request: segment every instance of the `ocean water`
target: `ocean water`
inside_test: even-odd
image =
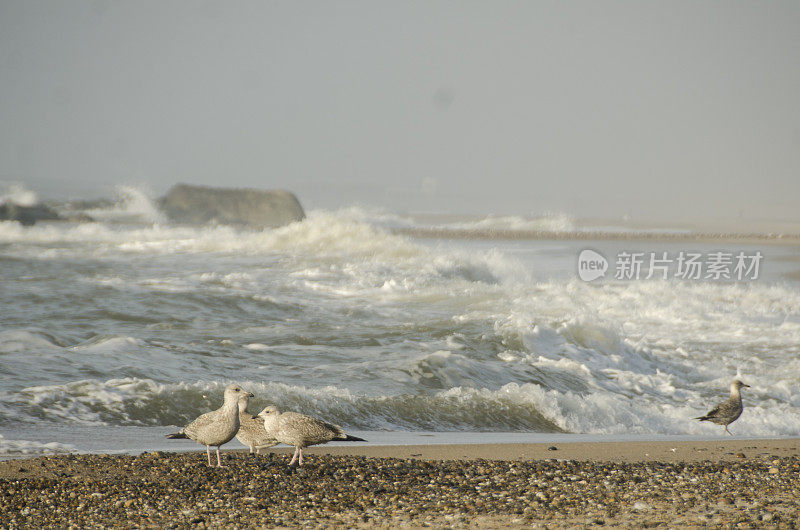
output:
[[[645,241],[538,241],[416,239],[394,233],[391,228],[414,226],[414,219],[361,208],[309,212],[308,219],[279,229],[260,231],[224,226],[197,228],[170,225],[144,195],[130,189],[116,206],[88,211],[98,223],[43,223],[30,227],[0,221],[0,457],[77,450],[107,451],[179,448],[162,436],[221,403],[222,388],[234,381],[255,394],[253,412],[268,404],[319,416],[383,443],[442,440],[543,441],[577,434],[601,440],[621,437],[720,436],[722,427],[690,420],[727,395],[729,381],[738,376],[751,386],[744,394],[746,413],[730,428],[741,437],[791,436],[800,434],[800,283],[790,275],[798,265],[796,247],[776,244],[746,245]],[[646,280],[583,282],[576,275],[576,258],[585,247],[613,256],[621,250],[761,252],[764,256],[759,278],[753,281]],[[443,223],[446,228],[576,229],[568,216],[551,216],[533,221],[510,217],[491,217],[464,224]]]

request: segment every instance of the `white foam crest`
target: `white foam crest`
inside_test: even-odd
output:
[[[575,280],[567,282],[546,282],[527,287],[519,285],[513,299],[500,301],[504,310],[496,314],[498,332],[517,342],[540,323],[551,327],[574,343],[590,347],[596,346],[606,353],[615,350],[619,345],[613,343],[623,337],[635,343],[643,339],[659,345],[661,349],[675,348],[682,343],[702,341],[741,343],[745,342],[760,343],[767,340],[780,344],[790,344],[800,340],[800,330],[790,322],[800,314],[800,290],[789,285],[775,284],[737,284],[681,283],[654,281],[594,286]],[[566,315],[573,327],[564,327]]]
[[[593,433],[655,432],[663,433],[709,434],[705,427],[686,420],[703,413],[716,402],[725,398],[730,380],[736,376],[748,381],[771,381],[771,397],[751,396],[750,407],[759,413],[740,419],[740,431],[755,435],[790,434],[800,426],[800,417],[790,410],[800,377],[786,366],[786,352],[796,351],[800,336],[794,323],[800,309],[800,292],[789,284],[676,284],[668,282],[644,282],[591,286],[576,281],[554,282],[519,287],[513,299],[501,298],[492,303],[497,310],[474,311],[461,316],[462,321],[495,319],[494,330],[512,350],[501,357],[509,368],[532,366],[540,372],[548,391],[528,389],[538,410],[549,410],[549,417],[567,431]]]
[[[495,269],[493,261],[485,256],[472,256],[456,252],[445,252],[425,251],[419,255],[392,263],[378,262],[372,264],[358,263],[349,263],[347,271],[353,279],[352,285],[367,289],[378,288],[384,294],[396,294],[428,297],[435,293],[471,295],[471,286],[480,285],[496,285],[501,281],[499,277],[504,271]]]
[[[245,349],[253,351],[266,351],[270,349],[270,346],[265,344],[259,343],[251,343],[243,346]]]
[[[383,208],[364,206],[352,206],[333,210],[318,210],[309,212],[309,217],[314,217],[321,214],[327,214],[340,218],[385,228],[406,227],[413,226],[414,223],[412,219],[389,212]]]
[[[131,222],[162,223],[167,220],[146,191],[133,186],[120,185],[116,187],[117,198],[114,205],[109,208],[98,208],[87,210],[86,214],[97,220],[107,222]]]
[[[282,262],[290,276],[301,280],[300,286],[339,297],[358,296],[377,296],[381,298],[472,296],[477,284],[494,285],[512,278],[522,278],[527,272],[521,264],[494,251],[477,254],[430,248],[362,222],[354,221],[330,212],[311,212],[306,220],[273,230],[248,230],[225,226],[201,227],[154,225],[145,227],[94,223],[23,227],[16,224],[0,224],[0,243],[11,243],[9,251],[44,258],[54,251],[53,259],[64,254],[116,257],[121,254],[159,255],[217,253],[243,255],[261,255],[276,259],[285,256],[291,260]],[[209,274],[184,278],[177,285],[174,278],[152,278],[145,287],[167,291],[179,291],[200,285],[215,285],[229,289],[250,289],[259,281],[252,273]]]
[[[547,390],[538,385],[529,383],[523,384],[509,383],[497,390],[460,387],[441,392],[440,396],[457,397],[461,400],[491,402],[501,400],[532,408],[566,432],[589,434],[670,434],[721,435],[721,427],[700,422],[691,419],[706,412],[717,402],[709,403],[699,396],[695,396],[688,402],[681,401],[673,402],[641,398],[634,399],[612,392],[595,392],[584,394],[568,391]],[[775,436],[795,433],[800,425],[800,410],[787,403],[760,403],[750,406],[745,395],[745,411],[731,429],[738,434],[748,436]],[[727,398],[723,394],[719,400]]]
[[[78,451],[74,446],[57,442],[43,442],[13,439],[7,439],[0,433],[0,456],[40,455],[47,454],[68,453]]]
[[[462,356],[457,356],[446,350],[439,350],[432,353],[426,354],[421,358],[413,361],[407,369],[410,376],[414,379],[417,384],[421,383],[424,379],[440,381],[452,386],[463,377],[458,365],[469,361]]]
[[[302,287],[314,292],[325,293],[338,297],[367,297],[385,302],[399,303],[407,301],[433,301],[457,298],[471,299],[483,291],[497,289],[500,284],[510,278],[525,277],[526,271],[519,262],[508,259],[495,251],[478,254],[416,246],[411,250],[387,255],[375,253],[365,257],[345,256],[343,260],[327,260],[290,273]],[[307,257],[303,257],[303,264],[307,263]]]
[[[256,230],[238,229],[230,226],[192,227],[155,225],[144,227],[95,223],[55,225],[37,225],[22,228],[17,222],[0,222],[0,243],[16,243],[46,245],[85,243],[92,245],[92,252],[108,253],[115,251],[126,253],[156,254],[222,252],[227,253],[235,252],[249,255],[265,253],[292,253],[318,258],[344,256],[355,258],[369,258],[394,259],[419,255],[424,249],[403,237],[394,235],[364,223],[349,220],[324,212],[319,212],[302,221],[272,230]],[[77,252],[85,253],[86,249],[81,248]]]
[[[0,354],[34,350],[59,350],[60,347],[38,333],[32,332],[25,330],[4,330],[0,332]]]
[[[77,381],[61,385],[52,385],[28,387],[20,391],[16,397],[27,401],[26,408],[33,409],[35,414],[48,421],[94,425],[104,425],[110,420],[115,423],[124,419],[123,402],[136,398],[149,391],[153,391],[158,385],[151,381],[125,378],[103,382],[92,380]]]
[[[38,194],[17,184],[8,184],[0,192],[0,206],[9,203],[24,207],[31,207],[37,205],[39,202]]]
[[[87,425],[184,425],[204,413],[221,406],[224,387],[234,381],[209,381],[160,383],[150,379],[121,378],[103,381],[91,379],[55,385],[33,386],[14,392],[6,392],[0,395],[0,424],[36,420],[57,423]],[[315,406],[323,410],[335,410],[334,414],[339,418],[344,410],[356,411],[359,398],[348,390],[330,386],[311,389],[275,383],[261,383],[243,380],[236,382],[257,395],[253,402],[264,405],[276,402],[283,403],[287,410],[312,410]]]
[[[549,213],[540,217],[500,216],[491,215],[477,221],[444,224],[444,228],[461,230],[500,231],[575,231],[574,219],[569,215],[562,213]]]
[[[69,348],[72,351],[95,354],[119,354],[132,353],[139,350],[143,347],[143,343],[138,339],[127,336],[97,336],[88,341]]]
[[[353,394],[348,390],[332,386],[313,388],[271,382],[267,383],[247,383],[242,386],[255,393],[254,410],[266,404],[277,404],[281,411],[295,411],[316,416],[341,425],[364,429],[450,430],[463,428],[482,429],[495,424],[502,430],[525,428],[552,431],[555,427],[540,416],[538,411],[525,407],[521,407],[502,396],[457,388],[428,395],[369,396]]]
[[[146,425],[181,424],[189,421],[201,413],[218,408],[221,403],[222,391],[227,383],[221,382],[172,383],[166,384],[147,379],[129,378],[102,381],[91,379],[53,385],[33,386],[17,391],[0,394],[0,420],[4,422],[30,421],[31,417],[47,422],[88,425]]]
[[[452,428],[562,430],[568,432],[594,434],[674,434],[717,435],[716,427],[690,419],[708,410],[722,394],[710,399],[697,391],[678,396],[643,394],[633,398],[617,392],[594,389],[590,392],[548,389],[533,383],[508,383],[497,389],[457,386],[428,395],[369,396],[354,393],[345,388],[330,386],[311,388],[274,382],[239,381],[243,388],[255,394],[250,412],[256,412],[268,404],[277,404],[282,410],[302,412],[348,426],[369,429],[391,428],[448,430]],[[184,425],[202,413],[219,408],[225,381],[163,384],[150,380],[127,378],[101,382],[90,380],[60,385],[33,387],[3,397],[4,406],[26,404],[28,416],[4,417],[12,421],[30,421],[31,416],[50,422],[90,425]],[[800,394],[800,382],[784,384],[780,391],[792,395],[795,402],[785,402],[778,398],[764,397],[774,388],[755,378],[750,380],[752,392],[745,394],[745,412],[733,427],[737,434],[752,436],[790,435],[800,427],[800,412],[796,396]],[[437,353],[430,357],[447,360],[448,355]]]
[[[393,235],[386,231],[366,223],[350,219],[339,215],[335,212],[321,211],[311,211],[306,220],[282,227],[268,233],[274,249],[297,251],[319,256],[338,256],[343,255],[369,257],[378,256],[384,258],[400,258],[416,256],[423,252],[423,248],[404,237]]]

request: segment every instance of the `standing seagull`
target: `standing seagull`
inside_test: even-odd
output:
[[[238,400],[239,421],[240,425],[236,437],[237,440],[250,448],[250,454],[259,454],[260,449],[263,449],[277,445],[279,442],[272,437],[268,435],[264,427],[264,420],[247,412],[247,408],[250,396],[246,394],[242,394]]]
[[[172,439],[187,438],[207,446],[208,466],[212,467],[210,447],[216,445],[216,453],[218,462],[217,467],[223,467],[220,458],[220,446],[230,441],[236,434],[239,428],[238,400],[240,396],[255,397],[250,393],[244,392],[239,385],[232,384],[225,388],[223,405],[219,409],[203,414],[186,426],[181,432],[167,435],[166,437]]]
[[[693,418],[702,421],[708,421],[720,425],[724,425],[726,431],[729,435],[733,435],[728,429],[728,425],[738,419],[743,410],[743,406],[740,392],[740,388],[750,386],[738,380],[734,380],[730,386],[730,398],[719,404],[704,416]]]
[[[366,441],[366,440],[346,434],[341,427],[309,416],[293,412],[286,412],[281,414],[276,406],[267,406],[257,416],[264,419],[264,428],[268,434],[279,442],[295,447],[295,452],[289,466],[298,461],[298,465],[302,466],[303,462],[302,449],[312,445],[322,444],[332,441]]]

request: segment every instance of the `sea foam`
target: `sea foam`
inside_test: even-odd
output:
[[[780,282],[725,283],[662,281],[586,283],[571,277],[541,278],[541,253],[519,254],[486,243],[425,241],[397,235],[357,211],[311,211],[307,219],[275,230],[249,230],[225,226],[177,227],[140,216],[136,222],[62,223],[23,227],[16,223],[0,223],[6,281],[3,296],[17,311],[6,314],[0,338],[5,383],[0,389],[0,427],[43,422],[61,425],[132,426],[155,427],[183,424],[220,404],[223,385],[235,381],[257,395],[254,406],[275,403],[282,408],[319,415],[353,429],[570,432],[600,434],[710,434],[715,427],[690,420],[724,397],[731,378],[740,377],[752,386],[744,394],[745,412],[732,429],[738,434],[761,436],[794,434],[800,426],[800,291],[795,284]]]
[[[48,454],[67,453],[77,451],[73,445],[56,442],[47,442],[45,443],[34,441],[14,439],[6,439],[0,433],[0,457],[9,457]]]

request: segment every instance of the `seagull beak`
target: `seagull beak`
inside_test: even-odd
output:
[[[253,393],[248,393],[247,396],[251,398],[254,397],[255,397]]]
[[[750,385],[744,384],[741,385],[744,387],[750,388]]]

